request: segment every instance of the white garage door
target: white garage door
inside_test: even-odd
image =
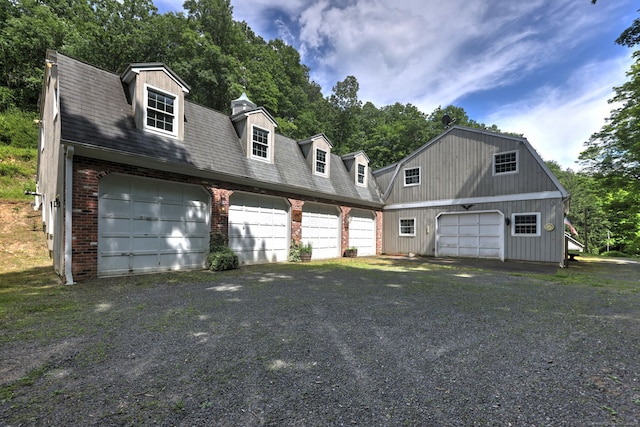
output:
[[[322,259],[339,257],[341,248],[340,239],[341,232],[340,217],[337,208],[333,206],[316,204],[307,202],[303,206],[302,221],[302,243],[312,243],[312,259]]]
[[[104,178],[99,184],[98,265],[98,276],[131,274],[205,267],[206,257],[209,248],[210,220],[210,196],[202,187],[171,182],[114,174]]]
[[[448,256],[482,258],[495,258],[504,260],[504,218],[503,213],[496,211],[488,212],[458,213],[443,213],[438,216],[437,221],[436,244],[436,256],[441,257]]]
[[[376,254],[376,224],[374,212],[355,209],[352,209],[349,215],[349,247],[356,247],[358,250],[358,256],[367,256]]]
[[[238,255],[240,262],[249,264],[254,263],[277,262],[286,261],[288,256],[289,232],[289,207],[287,202],[281,198],[277,198],[237,192],[232,194],[230,199],[229,216],[229,246]]]

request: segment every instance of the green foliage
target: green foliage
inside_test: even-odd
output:
[[[239,264],[239,258],[227,245],[226,237],[222,233],[218,232],[211,235],[210,251],[208,257],[209,268],[214,271],[220,271],[234,269],[238,268]]]
[[[24,199],[32,196],[25,196],[24,192],[27,190],[34,190],[35,186],[36,164],[34,160],[37,155],[37,149],[33,148],[17,148],[12,146],[0,145],[0,199]]]
[[[312,244],[310,243],[304,244],[300,242],[292,241],[290,245],[288,260],[290,262],[301,262],[301,254],[312,254]]]
[[[18,148],[36,148],[38,141],[38,125],[33,122],[38,118],[38,114],[19,110],[15,108],[10,109],[0,113],[0,144],[9,145]]]

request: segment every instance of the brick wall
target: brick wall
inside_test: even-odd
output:
[[[211,209],[211,233],[222,232],[228,240],[228,214],[230,198],[234,191],[242,191],[286,198],[291,206],[291,236],[293,240],[299,242],[301,238],[301,223],[303,204],[307,201],[336,205],[340,207],[342,214],[342,250],[346,249],[349,241],[347,215],[351,208],[328,199],[304,198],[299,195],[280,191],[267,191],[253,187],[184,175],[76,156],[74,160],[73,180],[72,235],[72,273],[76,282],[97,277],[98,243],[98,201],[100,180],[112,173],[118,173],[141,177],[165,180],[203,186],[210,194],[212,202]],[[381,253],[382,219],[382,211],[376,211],[377,221],[377,253]],[[353,206],[371,210],[369,207]]]

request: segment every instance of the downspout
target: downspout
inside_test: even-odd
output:
[[[74,147],[67,146],[65,160],[65,237],[64,235],[65,243],[64,259],[65,263],[65,277],[67,286],[75,283],[72,274],[72,190],[73,168],[73,163]]]

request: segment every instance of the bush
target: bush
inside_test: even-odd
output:
[[[226,237],[221,233],[219,232],[211,235],[210,251],[208,257],[209,269],[213,271],[220,271],[238,268],[239,264],[239,258],[227,245]]]
[[[210,266],[210,270],[215,271],[220,271],[233,269],[238,268],[239,264],[239,260],[237,255],[229,248],[225,248],[223,249],[209,254],[208,259]]]

